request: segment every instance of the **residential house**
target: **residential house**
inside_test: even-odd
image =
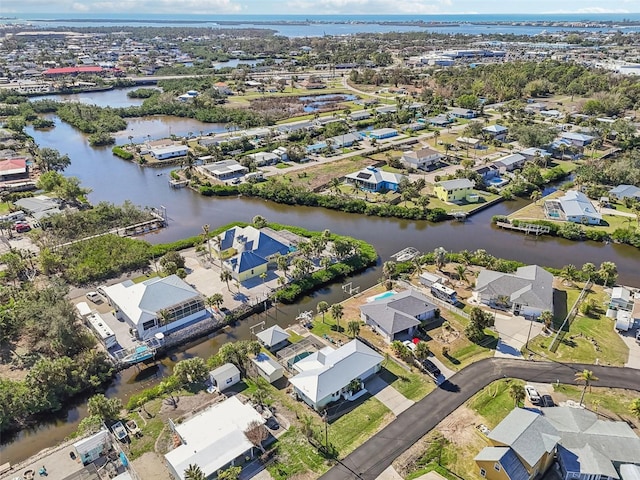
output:
[[[523,156],[524,156],[526,161],[534,161],[538,159],[538,158],[542,158],[546,159],[550,158],[552,154],[548,151],[540,148],[531,147],[522,150],[518,153]]]
[[[368,132],[367,135],[372,139],[380,140],[394,137],[398,135],[398,130],[391,128],[382,128],[378,129],[375,129]]]
[[[559,110],[555,109],[550,109],[548,110],[543,110],[539,112],[540,115],[547,118],[560,118],[563,114]]]
[[[276,164],[280,161],[280,157],[276,154],[271,152],[258,152],[247,155],[247,157],[252,159],[252,163],[254,163],[258,167],[262,167]]]
[[[426,321],[435,318],[437,307],[423,294],[413,289],[409,289],[365,304],[360,307],[361,319],[375,331],[381,335],[386,342],[390,343],[397,339],[406,339],[413,336],[417,327]]]
[[[164,160],[179,157],[186,156],[189,150],[186,145],[166,145],[168,146],[155,147],[148,150],[151,155],[157,160]]]
[[[545,200],[543,208],[546,216],[550,219],[593,225],[599,225],[602,221],[602,216],[595,208],[591,201],[581,192],[574,190],[568,190],[564,196],[553,199]]]
[[[20,199],[14,202],[17,207],[33,216],[36,220],[40,220],[49,216],[63,212],[60,208],[60,200],[49,197],[45,195],[38,195],[33,197],[28,197]]]
[[[233,363],[227,363],[209,372],[209,379],[212,385],[218,389],[221,392],[240,382],[240,371]]]
[[[240,178],[250,170],[248,168],[243,166],[234,160],[223,160],[223,161],[202,165],[196,168],[203,173],[215,179],[222,181],[234,178]]]
[[[349,119],[352,121],[356,122],[365,120],[371,118],[372,114],[368,111],[366,110],[359,110],[361,111],[356,111],[349,114]]]
[[[477,116],[477,112],[473,110],[463,108],[455,107],[450,109],[451,110],[447,113],[451,116],[458,118],[468,119],[472,119],[476,117]]]
[[[465,201],[473,195],[474,182],[468,179],[457,179],[453,180],[437,182],[434,188],[434,193],[436,197],[445,202],[456,202]]]
[[[292,385],[297,396],[314,409],[320,411],[331,403],[341,399],[350,400],[359,393],[351,391],[353,380],[363,382],[379,371],[384,358],[359,340],[355,339],[335,350],[331,347],[326,347],[294,363],[292,368],[299,373],[289,380]]]
[[[583,148],[591,143],[595,138],[593,136],[580,133],[572,132],[564,132],[560,134],[560,138],[569,141],[575,146]]]
[[[226,83],[222,82],[216,82],[213,87],[216,90],[220,93],[227,96],[232,95],[233,95],[233,91],[231,89]]]
[[[490,480],[531,480],[545,473],[553,463],[560,437],[559,433],[542,415],[525,409],[514,408],[501,423],[488,434],[489,441],[491,446],[484,448],[475,458],[481,476]]]
[[[610,300],[610,306],[620,309],[627,310],[631,310],[633,306],[634,299],[631,291],[624,287],[620,286],[615,286],[617,287],[613,287]]]
[[[506,273],[482,269],[477,277],[476,286],[473,293],[473,297],[477,302],[494,307],[498,306],[509,309],[516,315],[521,315],[527,317],[539,317],[543,311],[554,312],[553,293],[553,275],[537,265],[530,265],[517,268],[516,273]]]
[[[539,113],[542,111],[547,109],[547,107],[546,103],[540,102],[530,102],[525,106],[524,111],[527,113]]]
[[[522,168],[527,159],[522,155],[518,153],[515,153],[501,158],[493,163],[501,172],[510,172]]]
[[[346,182],[363,190],[374,192],[387,191],[398,191],[401,180],[406,176],[384,171],[374,167],[367,167],[359,171],[349,174],[345,176]]]
[[[171,275],[167,277],[154,277],[140,283],[135,283],[129,280],[104,288],[110,304],[114,307],[116,316],[120,321],[125,321],[140,339],[150,338],[157,333],[167,334],[186,326],[206,319],[210,317],[203,298],[196,290],[176,275]]]
[[[169,425],[175,439],[181,444],[164,455],[170,473],[175,480],[185,480],[185,470],[191,465],[198,465],[206,478],[214,478],[219,470],[223,470],[231,466],[242,466],[249,459],[253,459],[257,449],[253,443],[245,436],[245,431],[254,423],[264,424],[265,420],[250,404],[241,402],[238,397],[233,396],[179,423],[170,420]]]
[[[289,342],[289,333],[279,326],[275,325],[265,330],[261,331],[256,334],[257,339],[264,347],[273,352],[275,352],[287,346]]]
[[[274,383],[275,382],[284,376],[284,367],[264,352],[262,352],[250,360],[256,369],[258,374],[270,383]]]
[[[224,259],[223,265],[232,275],[235,280],[242,282],[266,273],[269,264],[277,254],[285,255],[296,249],[294,245],[283,236],[265,229],[257,229],[252,226],[232,227],[211,241],[212,247],[219,258]]]
[[[454,121],[445,115],[439,115],[437,116],[428,118],[427,120],[430,125],[440,127],[447,127]]]
[[[471,148],[476,149],[480,148],[482,140],[470,137],[462,137],[462,136],[456,138],[456,142],[465,148]]]
[[[496,125],[491,125],[483,128],[482,131],[488,138],[499,141],[505,141],[507,137],[508,133],[508,128],[498,124],[494,124]]]
[[[316,127],[316,123],[312,121],[303,121],[301,122],[292,123],[281,125],[276,127],[278,132],[286,134],[289,134],[301,131],[308,131],[313,129]]]
[[[398,108],[394,105],[385,105],[378,107],[375,109],[378,114],[380,114],[384,115],[397,113]]]
[[[499,174],[499,169],[493,164],[490,164],[478,167],[473,169],[485,182],[495,177]]]
[[[29,178],[29,167],[25,158],[9,158],[11,159],[0,160],[0,182],[30,179]]]
[[[87,465],[99,459],[103,454],[103,452],[108,450],[112,444],[112,438],[109,430],[103,427],[100,431],[88,437],[82,439],[74,443],[73,447],[78,458],[83,465]]]
[[[344,134],[335,136],[330,138],[325,141],[325,144],[330,145],[334,149],[338,149],[350,147],[356,144],[362,140],[362,136],[357,133],[353,133],[349,132]]]
[[[415,151],[408,151],[404,152],[400,160],[400,161],[406,168],[410,168],[428,170],[438,165],[442,157],[442,154],[436,150],[426,147],[420,149]]]
[[[640,200],[640,187],[632,185],[621,184],[614,188],[608,191],[610,197],[620,200],[624,200],[626,198],[630,198]]]
[[[328,116],[320,117],[314,120],[315,125],[319,127],[323,127],[327,125],[333,123],[342,122],[346,121],[341,117],[337,115],[332,115]]]
[[[278,156],[279,161],[285,161],[289,160],[288,151],[286,147],[282,146],[280,146],[273,150],[272,153]]]

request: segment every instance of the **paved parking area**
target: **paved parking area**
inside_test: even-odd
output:
[[[522,317],[516,316],[509,316],[502,314],[497,314],[495,321],[495,328],[500,337],[495,355],[496,357],[517,358],[522,357],[521,350],[524,346],[528,338],[532,339],[541,333],[543,328],[543,324],[538,322],[527,320]]]
[[[640,369],[640,344],[636,343],[635,336],[637,330],[640,330],[640,326],[638,329],[633,329],[626,332],[620,332],[621,337],[624,342],[629,348],[629,355],[627,363],[623,366],[631,368]]]
[[[386,469],[378,476],[376,480],[403,480],[402,478],[394,468],[392,465]]]
[[[369,393],[370,393],[392,411],[393,414],[397,416],[415,403],[408,399],[378,376],[374,376],[365,382],[365,387]]]

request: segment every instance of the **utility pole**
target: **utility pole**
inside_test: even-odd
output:
[[[328,438],[328,424],[327,411],[325,410],[324,412],[323,419],[325,426],[325,447],[327,455],[329,453]]]

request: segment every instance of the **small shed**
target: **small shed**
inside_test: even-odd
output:
[[[431,287],[432,285],[437,283],[441,284],[445,284],[445,279],[439,275],[428,272],[424,272],[420,274],[419,279],[421,284],[427,287]]]
[[[86,302],[79,302],[76,306],[76,308],[81,317],[86,317],[92,314],[92,310]]]
[[[93,435],[83,439],[73,444],[73,446],[78,456],[84,465],[86,465],[93,462],[99,458],[104,450],[107,450],[110,443],[110,434],[108,430],[104,429]]]
[[[251,360],[256,367],[258,374],[270,383],[273,383],[284,376],[284,369],[282,365],[277,362],[265,353],[259,353],[256,357],[251,359]]]
[[[256,334],[257,339],[268,349],[274,352],[283,348],[288,344],[289,334],[284,329],[277,325],[273,326]]]
[[[238,368],[231,363],[227,363],[209,372],[209,378],[213,385],[218,388],[220,392],[240,382],[240,372]]]

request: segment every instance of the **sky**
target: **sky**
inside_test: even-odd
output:
[[[532,1],[524,0],[318,0],[55,0],[0,0],[0,15],[27,13],[31,15],[56,13],[79,14],[123,14],[130,13],[137,18],[143,17],[144,13],[167,14],[203,14],[210,15],[233,14],[260,15],[265,14],[288,15],[379,14],[383,15],[400,14],[404,15],[413,14],[419,15],[440,14],[477,14],[500,13],[506,14],[567,13],[590,14],[589,18],[597,18],[598,13],[640,13],[640,0],[541,0]]]

